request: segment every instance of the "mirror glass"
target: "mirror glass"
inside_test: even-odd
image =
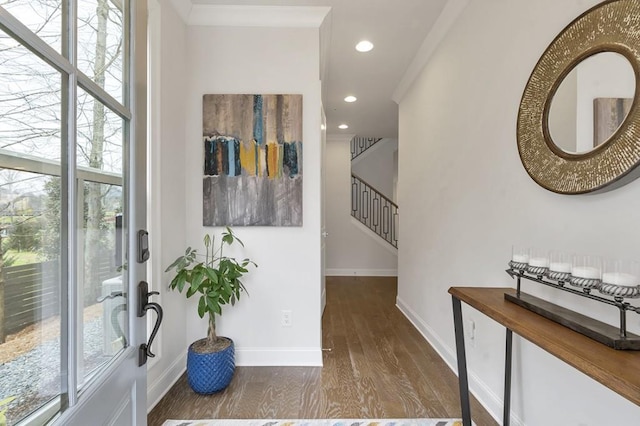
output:
[[[549,110],[548,123],[549,133],[554,144],[565,152],[572,153],[586,153],[606,141],[620,126],[629,112],[635,92],[636,83],[633,69],[630,62],[621,54],[610,52],[603,52],[588,57],[571,70],[561,83],[553,97]]]

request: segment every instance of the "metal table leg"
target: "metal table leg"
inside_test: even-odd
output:
[[[462,316],[461,301],[453,295],[452,298],[456,346],[457,355],[458,373],[460,398],[463,426],[472,426],[471,418],[470,405],[466,359],[463,327]]]
[[[510,426],[510,408],[511,386],[512,355],[512,330],[506,328],[506,340],[505,363],[505,372],[504,395],[503,420],[503,426]]]

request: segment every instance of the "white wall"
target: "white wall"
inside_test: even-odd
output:
[[[150,282],[153,289],[162,293],[152,298],[163,306],[164,318],[158,337],[151,348],[158,357],[149,359],[147,387],[148,407],[153,407],[185,369],[187,340],[185,336],[185,326],[186,304],[183,296],[167,289],[170,276],[163,271],[178,255],[182,254],[185,246],[186,215],[184,206],[185,200],[185,169],[184,138],[186,71],[186,27],[173,8],[166,3],[159,4],[151,2],[152,7],[149,16],[150,67],[149,90],[153,99],[149,114],[151,126],[150,134],[149,201],[151,260]]]
[[[396,176],[397,164],[397,159],[394,155],[398,148],[398,144],[397,139],[384,138],[355,159],[351,163],[351,169],[352,173],[359,177],[385,196],[390,199],[393,200],[395,190],[394,185]]]
[[[402,208],[400,230],[398,303],[452,366],[456,360],[450,295],[446,292],[450,286],[514,286],[514,282],[504,272],[513,244],[562,249],[622,258],[640,259],[640,228],[636,225],[640,203],[640,179],[614,191],[595,195],[565,196],[546,191],[529,178],[519,159],[516,143],[516,120],[521,95],[536,61],[558,32],[597,0],[536,0],[471,1],[443,40],[399,106],[399,204]],[[640,416],[640,408],[525,341],[515,337],[513,404],[514,414],[527,425],[579,425],[634,424]],[[494,415],[501,417],[503,383],[504,329],[472,309],[464,309],[464,316],[476,322],[475,345],[468,345],[467,352],[472,388]],[[525,284],[526,291],[615,324],[617,310],[532,284]],[[640,328],[640,318],[634,314],[628,319],[635,332]]]
[[[321,283],[320,230],[321,164],[320,134],[321,108],[319,70],[319,32],[317,28],[305,29],[189,26],[184,47],[187,51],[186,63],[187,77],[184,135],[177,142],[182,144],[185,152],[186,234],[187,244],[201,248],[204,233],[213,229],[202,227],[202,95],[207,94],[227,93],[248,94],[303,94],[304,187],[303,196],[304,225],[300,227],[237,227],[236,232],[247,248],[238,254],[255,260],[260,266],[243,280],[251,296],[242,298],[234,308],[226,307],[218,323],[218,333],[233,338],[236,344],[236,361],[238,365],[321,365]],[[186,320],[187,342],[206,336],[206,322],[198,318],[195,299],[190,305]],[[293,325],[287,328],[281,326],[281,310],[291,310]]]
[[[151,280],[153,288],[161,292],[158,301],[163,305],[165,317],[155,346],[157,358],[150,360],[148,371],[148,408],[152,408],[185,370],[187,345],[206,335],[206,322],[197,316],[195,301],[188,301],[180,294],[166,289],[171,276],[163,271],[188,246],[201,247],[203,233],[214,229],[202,227],[202,155],[201,146],[202,116],[202,94],[210,93],[298,93],[303,95],[304,175],[304,226],[293,228],[236,228],[248,248],[239,255],[253,258],[260,266],[244,280],[251,297],[244,297],[233,309],[227,308],[218,323],[218,332],[233,338],[236,344],[236,364],[241,365],[321,365],[320,254],[320,85],[318,79],[318,30],[187,27],[169,1],[161,1],[150,8],[150,91],[153,95],[151,111],[150,222],[152,251]],[[293,326],[285,329],[279,325],[283,308],[293,312]]]
[[[350,136],[328,135],[326,149],[325,177],[326,187],[326,227],[329,235],[326,239],[326,261],[327,275],[395,276],[397,272],[397,256],[394,249],[387,243],[367,229],[351,216],[351,185]]]

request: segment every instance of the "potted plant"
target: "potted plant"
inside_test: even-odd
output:
[[[167,268],[165,273],[175,269],[175,275],[170,283],[170,288],[185,292],[187,299],[199,293],[198,314],[202,319],[208,314],[208,330],[207,337],[193,342],[189,347],[187,361],[187,375],[189,384],[194,391],[201,394],[210,394],[226,388],[232,379],[235,368],[234,345],[231,338],[216,335],[216,315],[222,315],[222,306],[228,304],[234,305],[240,298],[241,293],[246,290],[240,279],[248,272],[247,267],[251,265],[258,266],[248,258],[241,261],[223,255],[223,248],[237,243],[244,247],[243,243],[233,232],[231,228],[227,227],[221,234],[219,247],[215,251],[215,237],[205,233],[204,240],[206,254],[203,256],[190,247]]]

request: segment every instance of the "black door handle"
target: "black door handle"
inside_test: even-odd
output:
[[[151,352],[151,346],[156,336],[163,318],[163,312],[162,308],[158,303],[149,301],[150,296],[160,294],[156,291],[148,292],[148,283],[144,281],[141,281],[138,286],[138,311],[137,313],[138,317],[144,317],[147,311],[150,309],[156,312],[157,316],[156,321],[149,339],[148,343],[141,344],[139,348],[139,366],[146,364],[148,358],[155,357],[155,354]]]

